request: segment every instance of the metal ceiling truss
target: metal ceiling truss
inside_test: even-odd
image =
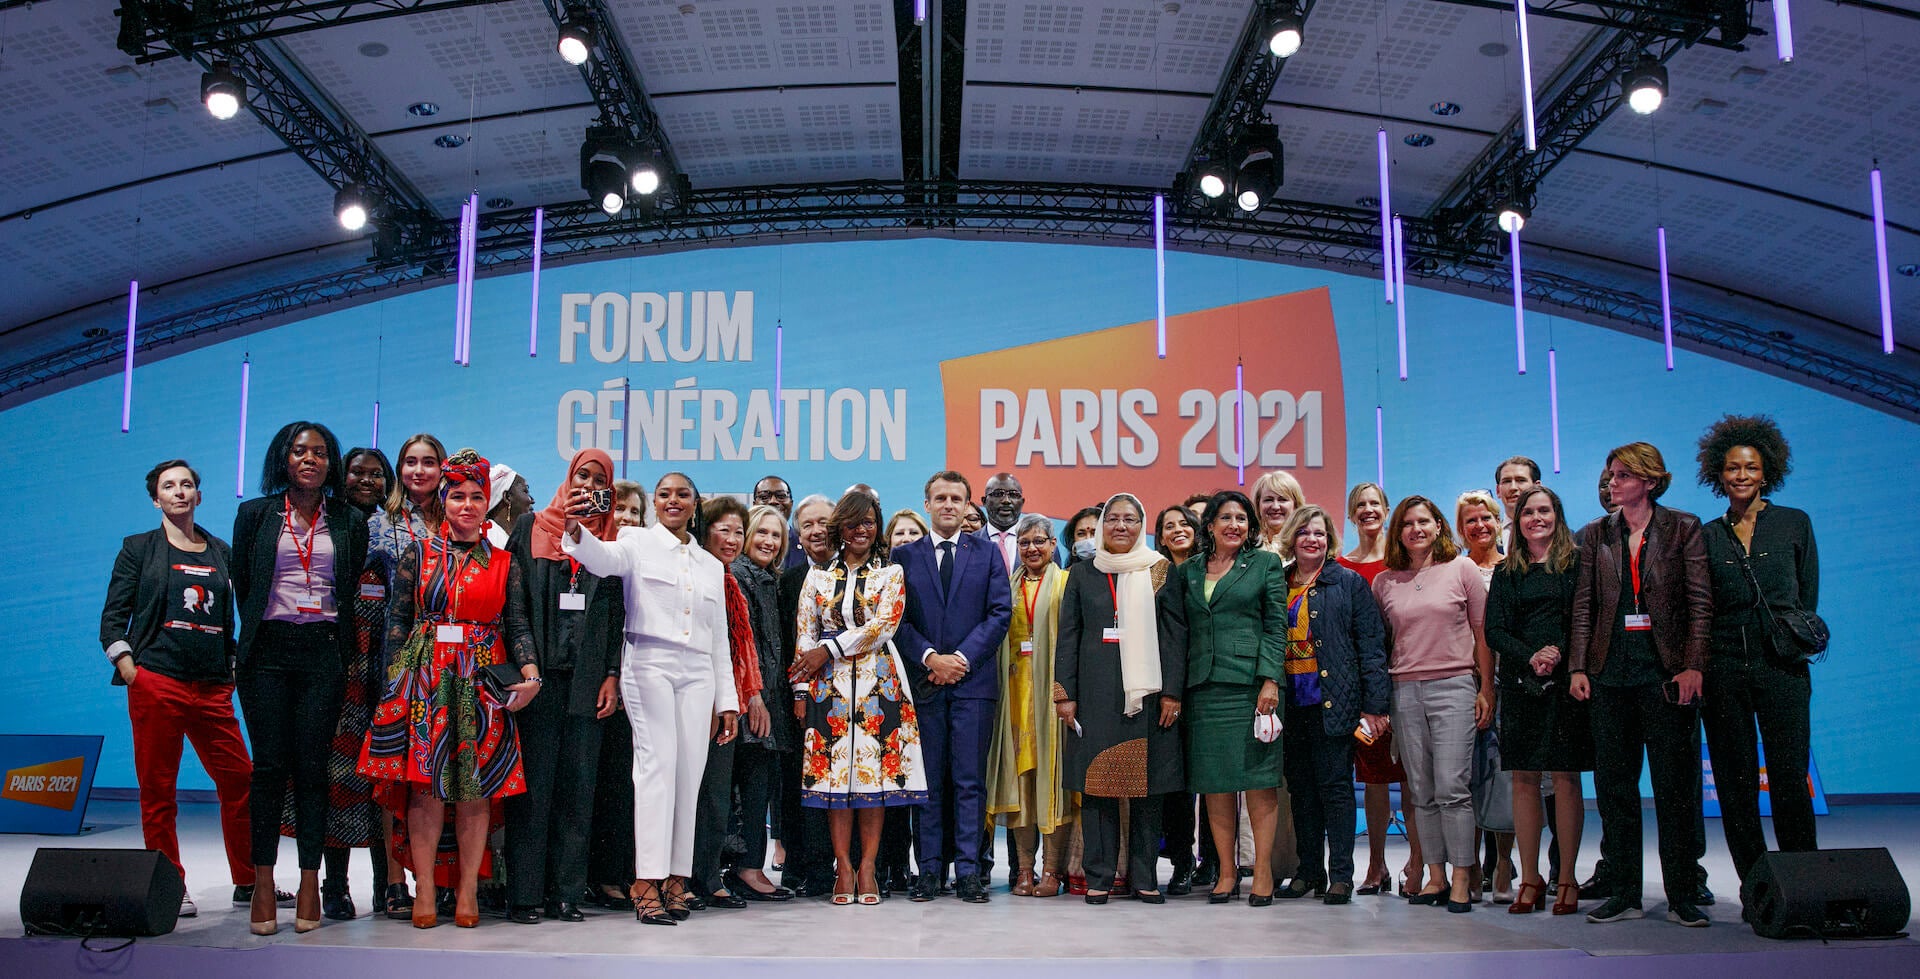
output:
[[[1314,8],[1314,0],[1255,0],[1233,55],[1223,75],[1188,154],[1183,172],[1176,185],[1186,210],[1212,209],[1215,203],[1198,194],[1188,177],[1205,164],[1224,159],[1250,126],[1267,120],[1266,105],[1288,59],[1274,57],[1268,49],[1270,25],[1279,14],[1292,10],[1304,25]]]
[[[295,60],[276,40],[251,40],[243,31],[181,34],[177,53],[209,71],[218,60],[247,82],[245,103],[249,111],[336,191],[357,182],[373,194],[378,201],[368,222],[377,257],[409,263],[431,251],[451,247],[452,238],[425,197],[376,146],[370,137],[301,70]],[[161,7],[179,16],[188,5],[181,3],[157,4],[149,2],[122,7],[122,48],[132,54],[145,48],[128,44],[128,17],[153,17]],[[248,6],[213,0],[203,0],[194,7],[210,17],[230,7]]]
[[[497,3],[505,0],[281,0],[277,2],[252,3],[229,0],[121,0],[117,13],[121,19],[118,46],[141,64],[189,54],[199,48],[275,38],[323,28],[374,21],[393,17]]]
[[[1544,88],[1538,107],[1537,152],[1525,150],[1524,115],[1516,114],[1428,211],[1427,223],[1439,237],[1427,245],[1452,254],[1457,262],[1472,258],[1495,259],[1504,253],[1505,241],[1498,235],[1492,213],[1499,203],[1510,198],[1530,202],[1542,179],[1625,101],[1623,74],[1646,54],[1663,64],[1699,38],[1674,35],[1660,14],[1646,13],[1632,26],[1593,32]]]
[[[1604,27],[1663,31],[1674,38],[1735,51],[1744,51],[1746,38],[1768,33],[1753,25],[1750,12],[1751,0],[1528,0],[1528,15]],[[1513,12],[1514,0],[1438,0],[1445,3]]]
[[[557,28],[567,21],[586,25],[594,36],[593,54],[578,68],[600,113],[597,125],[623,129],[637,145],[657,152],[669,174],[678,175],[682,172],[615,21],[603,0],[542,0]],[[676,180],[663,180],[660,193],[678,193]]]
[[[923,182],[867,182],[704,191],[682,211],[644,219],[632,212],[610,219],[585,200],[545,208],[543,263],[719,245],[809,239],[906,237],[937,233],[1007,240],[1070,240],[1145,246],[1151,244],[1154,188],[967,182],[928,186]],[[1277,200],[1254,217],[1217,212],[1176,217],[1166,228],[1168,245],[1182,250],[1344,270],[1378,267],[1378,215],[1361,209]],[[396,267],[369,266],[317,276],[148,321],[140,331],[140,351],[149,352],[244,325],[452,281],[444,261]],[[1677,340],[1728,358],[1749,361],[1903,418],[1920,420],[1920,384],[1736,321],[1676,309],[1674,327]],[[1536,268],[1524,280],[1529,302],[1650,338],[1661,335],[1659,300]],[[1510,296],[1511,283],[1505,262],[1474,256],[1464,260],[1436,247],[1435,229],[1415,218],[1409,227],[1409,270],[1421,283],[1444,290]],[[29,389],[67,375],[109,370],[125,352],[112,334],[0,371],[0,406],[39,395]],[[477,248],[477,268],[499,274],[519,271],[531,261],[532,209],[491,213]]]

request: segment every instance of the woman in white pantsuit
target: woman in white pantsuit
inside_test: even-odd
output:
[[[670,472],[657,483],[653,503],[659,521],[651,527],[624,528],[615,542],[601,542],[571,520],[562,548],[592,574],[622,579],[626,604],[625,640],[619,688],[632,727],[636,876],[630,894],[638,921],[669,926],[687,918],[688,876],[692,870],[697,800],[710,739],[724,745],[734,737],[739,706],[732,678],[725,606],[724,567],[700,546],[697,490],[685,475]]]

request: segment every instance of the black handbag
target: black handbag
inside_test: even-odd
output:
[[[1789,665],[1817,663],[1824,659],[1829,646],[1830,632],[1824,620],[1815,612],[1794,606],[1776,610],[1764,597],[1747,557],[1746,550],[1723,520],[1723,528],[1734,545],[1734,552],[1755,598],[1755,609],[1760,611],[1767,622],[1776,658]]]
[[[511,664],[498,663],[479,668],[475,675],[475,679],[482,692],[496,703],[502,706],[509,704],[512,694],[509,688],[526,680],[519,667]]]

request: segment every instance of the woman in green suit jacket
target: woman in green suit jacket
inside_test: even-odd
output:
[[[1245,495],[1233,490],[1217,492],[1208,503],[1201,541],[1204,560],[1189,560],[1173,571],[1167,583],[1169,612],[1188,633],[1186,688],[1188,790],[1207,795],[1206,810],[1223,869],[1234,867],[1236,792],[1244,792],[1255,846],[1250,906],[1270,905],[1274,888],[1270,855],[1279,819],[1277,789],[1282,780],[1280,739],[1264,742],[1255,737],[1255,714],[1280,715],[1286,629],[1286,580],[1279,557],[1249,545],[1254,508]],[[1209,896],[1210,903],[1228,903],[1238,894],[1238,878],[1225,872]]]

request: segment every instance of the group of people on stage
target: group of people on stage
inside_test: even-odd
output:
[[[1533,461],[1515,456],[1452,507],[1364,482],[1347,493],[1343,522],[1283,471],[1157,509],[1123,491],[1057,522],[1027,509],[1017,476],[999,472],[980,489],[952,470],[926,480],[923,511],[885,512],[870,486],[798,499],[778,475],[755,484],[750,505],[668,472],[647,495],[596,448],[577,451],[542,509],[520,473],[421,433],[390,459],[376,447],[345,451],[323,424],[288,423],[266,451],[258,497],[240,504],[230,545],[195,523],[200,477],[179,458],[156,465],[146,479],[161,527],[126,539],[111,576],[100,641],[127,693],[146,842],[179,865],[174,795],[183,737],[190,738],[217,787],[236,904],[250,905],[253,933],[272,934],[286,905],[299,932],[357,915],[347,888],[348,852],[368,848],[381,910],[419,926],[478,924],[482,878],[499,878],[509,921],[583,920],[582,903],[632,909],[640,922],[672,926],[699,909],[820,895],[837,905],[876,905],[887,895],[989,901],[997,828],[1007,829],[1011,895],[1160,902],[1204,888],[1210,903],[1288,899],[1389,895],[1465,913],[1490,891],[1515,914],[1544,908],[1603,922],[1642,916],[1640,769],[1650,764],[1669,920],[1707,924],[1699,733],[1704,719],[1730,853],[1742,878],[1767,849],[1758,814],[1756,730],[1766,741],[1779,848],[1816,847],[1806,781],[1809,729],[1807,656],[1778,619],[1817,609],[1819,565],[1807,514],[1769,501],[1792,470],[1787,442],[1770,418],[1726,416],[1699,439],[1698,480],[1729,504],[1710,522],[1657,503],[1673,478],[1655,446],[1633,441],[1609,452],[1598,490],[1607,515],[1576,531]],[[1594,772],[1602,832],[1600,867],[1578,884],[1583,771]],[[1410,854],[1397,888],[1384,851],[1398,781]],[[274,888],[280,835],[297,839],[298,891]],[[1356,882],[1356,778],[1365,784],[1370,862]],[[1553,833],[1548,874],[1539,869],[1542,829]]]

